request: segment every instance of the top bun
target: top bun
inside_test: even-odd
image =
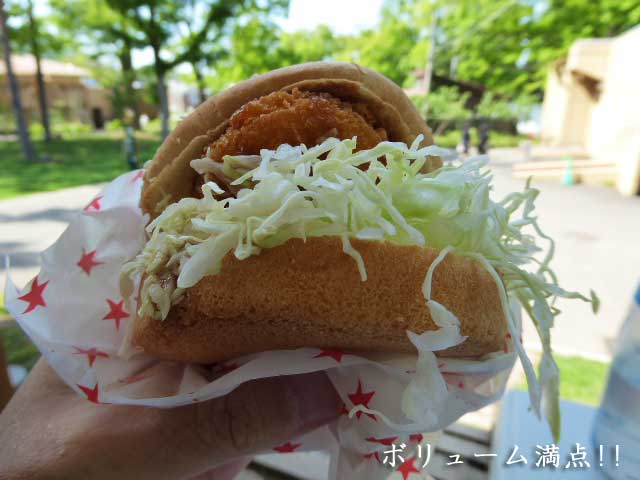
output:
[[[302,91],[321,92],[328,93],[341,100],[367,104],[380,126],[384,127],[390,140],[410,144],[419,135],[424,135],[423,145],[433,144],[431,131],[413,104],[400,87],[384,76],[372,70],[352,63],[336,62],[313,62],[275,70],[263,75],[258,75],[237,84],[211,97],[183,120],[164,141],[146,170],[140,208],[154,216],[159,213],[157,206],[173,203],[184,197],[191,196],[197,174],[189,165],[191,160],[202,157],[210,144],[223,134],[232,115],[246,103],[279,90],[290,91],[296,88]],[[430,157],[426,166],[429,171],[440,166],[439,159]]]

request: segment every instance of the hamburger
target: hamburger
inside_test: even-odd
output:
[[[534,401],[540,397],[533,368],[518,340],[519,328],[509,306],[509,298],[517,299],[536,324],[545,350],[540,367],[542,381],[557,396],[557,368],[551,356],[549,330],[558,311],[551,305],[555,296],[578,297],[597,304],[596,299],[561,290],[549,266],[554,246],[539,259],[539,240],[550,241],[531,214],[537,191],[529,187],[498,202],[491,199],[490,173],[484,170],[486,159],[477,159],[458,165],[442,165],[446,151],[432,145],[431,131],[402,89],[382,75],[353,63],[317,62],[280,69],[247,80],[211,97],[180,123],[146,167],[140,206],[149,216],[147,243],[138,256],[125,266],[125,273],[140,278],[136,318],[129,333],[129,343],[156,357],[177,361],[208,364],[260,351],[306,347],[332,348],[350,351],[415,352],[420,334],[444,327],[459,326],[460,343],[435,353],[440,356],[479,358],[509,348],[521,356]]]

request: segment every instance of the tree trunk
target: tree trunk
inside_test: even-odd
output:
[[[154,48],[154,66],[156,75],[158,95],[160,104],[161,124],[162,125],[161,130],[162,139],[165,139],[169,133],[169,109],[165,79],[166,71],[159,56],[159,51]]]
[[[133,126],[136,130],[140,128],[140,112],[136,93],[134,87],[135,73],[133,69],[131,54],[132,47],[128,38],[123,38],[124,44],[120,54],[120,59],[124,83],[126,102],[130,106],[133,111]]]
[[[159,48],[152,44],[152,47],[154,55],[154,68],[156,76],[158,96],[159,97],[161,121],[161,135],[163,140],[169,135],[169,108],[165,74],[166,76],[166,70],[160,57],[159,56]]]
[[[423,82],[423,89],[425,97],[428,97],[431,90],[431,86],[435,62],[437,33],[437,23],[438,19],[437,14],[437,10],[435,6],[433,6],[431,30],[430,31],[430,38],[428,58],[425,66]],[[427,101],[427,105],[423,113],[426,120],[429,114],[429,104]]]
[[[12,102],[17,124],[19,136],[25,158],[29,161],[35,161],[36,157],[34,148],[30,138],[24,116],[18,83],[12,69],[11,58],[11,51],[7,25],[7,21],[4,0],[0,0],[0,23],[1,37],[5,60],[6,69],[12,97]]]
[[[159,98],[160,102],[161,118],[161,124],[162,126],[161,131],[162,139],[164,139],[168,136],[169,132],[169,115],[170,115],[168,103],[167,89],[165,81],[165,72],[161,70],[157,72],[157,84]]]
[[[206,88],[203,75],[196,61],[192,61],[191,64],[193,69],[197,84],[198,92],[199,104],[203,103],[206,99],[205,88]]]
[[[41,67],[41,56],[40,51],[37,26],[33,14],[33,6],[31,0],[28,3],[28,13],[30,29],[30,40],[32,53],[36,62],[36,77],[38,88],[39,105],[40,107],[41,119],[44,130],[44,138],[48,143],[52,139],[49,116],[46,89]]]

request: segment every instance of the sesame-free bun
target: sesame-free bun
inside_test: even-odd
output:
[[[323,92],[342,100],[366,104],[380,126],[386,129],[390,141],[399,141],[409,144],[421,133],[424,137],[422,145],[429,145],[433,143],[430,129],[403,90],[386,77],[372,70],[352,63],[336,62],[312,62],[275,70],[263,75],[258,75],[237,84],[211,97],[184,119],[179,124],[164,141],[146,170],[141,205],[142,209],[153,217],[159,213],[156,207],[159,203],[172,203],[192,194],[194,182],[197,174],[189,165],[190,161],[203,156],[207,146],[223,134],[232,115],[246,103],[279,90],[290,91],[296,88],[302,91]],[[438,158],[430,157],[427,167],[431,171],[441,165]]]
[[[343,252],[341,239],[329,236],[308,238],[306,242],[294,239],[241,261],[228,253],[218,274],[205,277],[186,291],[181,301],[173,306],[164,322],[143,316],[136,318],[129,336],[132,344],[157,357],[176,361],[210,363],[260,351],[305,347],[336,348],[353,351],[415,352],[406,334],[407,330],[418,333],[438,329],[428,310],[422,289],[427,270],[438,254],[437,250],[415,246],[403,246],[383,241],[351,239],[352,245],[363,257],[368,277],[362,281],[354,259]],[[189,167],[189,161],[203,156],[206,148],[226,130],[229,118],[246,103],[275,91],[294,89],[328,93],[344,101],[365,103],[390,140],[410,143],[420,134],[424,135],[423,145],[432,144],[431,131],[402,90],[387,78],[371,70],[350,63],[316,62],[280,69],[242,82],[212,97],[181,122],[161,146],[146,172],[141,203],[143,210],[154,216],[167,204],[192,195],[196,172]],[[450,253],[436,269],[433,279],[432,298],[446,307],[460,319],[462,335],[469,337],[462,344],[437,353],[444,356],[474,357],[503,349],[507,328],[496,284],[489,274],[471,259]],[[429,170],[439,167],[439,159],[430,157]]]
[[[230,254],[225,258],[220,274],[206,277],[187,290],[184,299],[173,307],[164,321],[146,317],[136,319],[131,338],[134,345],[157,357],[185,362],[210,363],[261,351],[304,347],[337,348],[353,351],[415,352],[406,334],[407,329],[419,333],[437,328],[429,313],[422,289],[427,270],[438,254],[437,250],[415,246],[402,246],[380,241],[352,240],[352,244],[363,256],[368,278],[362,282],[354,259],[342,252],[341,240],[336,237],[313,237],[305,241],[294,239],[241,261]],[[432,286],[432,298],[446,307],[460,319],[462,335],[468,336],[467,340],[455,347],[439,352],[441,356],[473,357],[503,349],[507,329],[496,284],[485,269],[470,259],[450,254],[435,270]]]

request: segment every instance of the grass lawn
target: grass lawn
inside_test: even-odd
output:
[[[562,398],[591,405],[595,405],[599,404],[602,395],[606,386],[607,376],[610,364],[597,361],[584,359],[580,357],[570,356],[561,356],[557,355],[556,360],[561,372],[560,394]]]
[[[93,183],[107,182],[128,170],[123,151],[123,134],[119,132],[81,134],[70,138],[56,139],[48,144],[41,141],[34,142],[39,157],[46,154],[52,159],[47,163],[28,163],[23,159],[19,141],[0,141],[0,163],[2,170],[0,177],[0,199],[5,199],[24,194],[47,191]],[[152,157],[160,143],[159,137],[149,133],[137,133],[138,161],[142,164]],[[517,146],[523,137],[491,132],[490,143],[492,147]],[[452,130],[436,138],[435,142],[442,147],[453,148],[461,141],[461,131]],[[477,146],[477,133],[474,128],[471,133],[473,146]]]
[[[560,391],[561,398],[594,406],[598,405],[600,401],[606,385],[608,372],[610,364],[594,360],[590,360],[575,356],[570,356],[554,355],[561,372]],[[524,382],[515,388],[526,390],[526,382]]]
[[[492,131],[489,135],[489,144],[490,148],[509,147],[517,147],[523,141],[527,139],[525,136],[507,134],[505,133]],[[450,130],[442,134],[434,137],[434,143],[440,147],[453,149],[462,142],[462,132],[459,130]],[[474,148],[478,146],[478,134],[476,129],[472,129],[470,133],[471,141],[471,147]]]
[[[40,353],[27,336],[18,325],[12,322],[8,327],[0,326],[0,339],[3,343],[4,350],[9,364],[16,364],[21,365],[30,370],[38,359],[40,355]]]
[[[8,315],[8,311],[6,309],[4,304],[4,300],[3,293],[0,292],[0,317],[6,315]]]
[[[0,141],[0,163],[2,170],[0,177],[0,200],[23,194],[53,190],[93,183],[106,182],[129,170],[123,151],[123,133],[93,133],[66,139],[57,139],[47,144],[41,141],[34,142],[38,155],[47,154],[52,160],[47,163],[28,163],[23,159],[19,141]],[[152,157],[160,142],[157,137],[142,133],[137,140],[138,161],[142,164]]]

